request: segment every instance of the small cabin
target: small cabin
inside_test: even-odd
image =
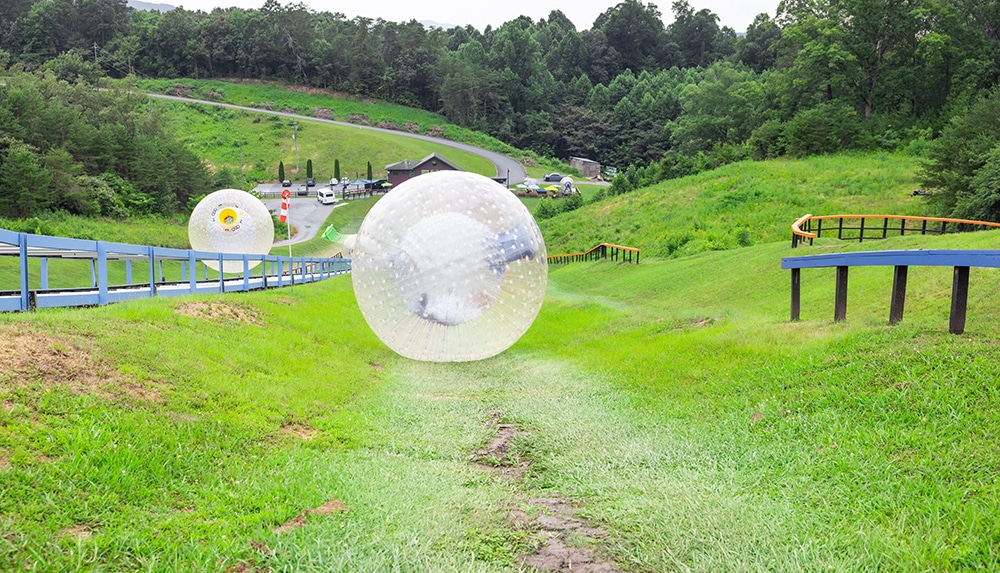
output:
[[[596,178],[600,176],[601,164],[596,161],[584,158],[576,157],[570,157],[570,166],[580,171],[584,178]]]
[[[450,170],[461,171],[460,168],[435,153],[433,153],[418,161],[406,160],[385,166],[388,181],[393,187],[401,183],[426,172]]]

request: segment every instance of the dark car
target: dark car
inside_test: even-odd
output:
[[[284,179],[281,183],[282,186],[286,188],[291,187],[292,184],[290,180]]]
[[[560,182],[563,176],[558,173],[551,173],[544,176],[544,181],[549,182]]]
[[[315,186],[316,184],[315,178],[309,177],[306,181],[306,186],[308,187]]]

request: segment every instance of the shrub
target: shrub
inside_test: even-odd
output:
[[[554,199],[548,198],[544,198],[539,200],[534,211],[534,217],[537,219],[547,219],[555,216],[562,212],[562,208]]]
[[[990,95],[972,104],[966,112],[955,116],[939,137],[928,145],[926,162],[922,166],[920,177],[923,187],[935,190],[931,198],[937,212],[942,215],[953,215],[959,202],[967,201],[968,196],[974,194],[973,180],[978,170],[984,166],[987,157],[1000,143],[1000,89],[995,89]],[[964,212],[970,206],[962,206]]]
[[[789,155],[800,157],[811,155],[832,153],[859,147],[863,139],[858,116],[856,112],[844,103],[831,102],[797,113],[785,126],[780,143],[786,150]]]
[[[754,159],[758,160],[762,160],[774,158],[781,156],[784,152],[784,147],[782,144],[782,138],[784,126],[780,120],[772,119],[765,122],[753,131],[748,141],[750,152]]]
[[[977,170],[971,181],[971,193],[959,198],[954,213],[955,217],[979,220],[1000,221],[1000,144],[990,151],[983,166]]]

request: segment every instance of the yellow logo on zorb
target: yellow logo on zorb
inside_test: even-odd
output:
[[[235,208],[231,207],[226,207],[219,210],[220,206],[216,208],[218,220],[224,232],[236,232],[240,227],[243,213],[239,209],[239,205],[234,205]]]

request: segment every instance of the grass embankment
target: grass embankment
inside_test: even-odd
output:
[[[434,152],[465,170],[493,177],[497,173],[492,163],[476,155],[443,145],[398,135],[308,120],[295,120],[285,117],[201,104],[155,101],[149,105],[160,105],[171,118],[181,140],[215,169],[227,167],[239,175],[242,147],[244,170],[248,179],[267,183],[278,182],[278,161],[284,162],[286,177],[298,183],[305,182],[307,159],[313,159],[313,175],[321,185],[333,176],[335,159],[340,161],[341,177],[367,178],[367,164],[371,163],[374,177],[385,177],[385,166],[404,160],[419,160]],[[292,122],[297,123],[296,140],[292,139]],[[298,146],[299,170],[296,173],[296,141]]]
[[[669,181],[589,205],[570,213],[539,222],[551,253],[579,252],[604,241],[642,248],[645,255],[660,257],[683,256],[702,252],[790,239],[790,225],[803,214],[924,214],[925,198],[911,196],[917,186],[916,175],[919,160],[910,156],[880,153],[876,154],[844,154],[803,159],[736,163],[697,175]]]
[[[322,234],[331,224],[341,236],[357,234],[363,220],[371,208],[382,196],[352,200],[339,204],[331,213],[327,219],[324,226],[315,238],[292,246],[292,256],[304,256],[325,257],[332,256],[343,250],[343,244],[339,242],[331,242],[323,238]],[[277,247],[272,250],[272,254],[287,255],[287,247]]]
[[[360,98],[341,93],[293,85],[254,83],[236,83],[213,80],[198,80],[186,78],[173,80],[143,80],[139,82],[140,88],[152,93],[177,94],[194,98],[316,117],[441,137],[504,153],[520,160],[527,158],[537,176],[553,171],[570,172],[567,164],[526,151],[517,149],[485,134],[455,125],[439,114],[367,98]],[[412,157],[402,157],[388,162],[395,162]],[[277,167],[269,167],[268,172],[273,174]],[[238,148],[235,165],[239,167]],[[383,164],[376,165],[373,161],[373,167],[381,169]],[[367,165],[361,162],[362,174]],[[287,169],[290,161],[284,160]]]
[[[803,323],[788,323],[788,273],[779,269],[780,256],[859,248],[984,248],[996,242],[995,232],[939,238],[907,237],[861,246],[824,245],[793,251],[783,242],[634,266],[595,262],[553,269],[545,304],[533,327],[512,349],[493,359],[467,364],[422,364],[397,357],[375,340],[355,306],[347,277],[266,293],[196,297],[218,315],[203,314],[186,299],[142,301],[101,308],[0,316],[3,345],[31,348],[33,360],[4,364],[0,415],[0,569],[128,569],[218,571],[245,560],[259,569],[311,571],[515,571],[517,555],[545,542],[539,532],[508,520],[512,507],[537,515],[536,497],[564,496],[610,534],[598,548],[626,571],[986,570],[999,568],[1000,452],[1000,330],[995,271],[973,270],[966,335],[946,334],[951,269],[911,269],[905,321],[887,328],[889,269],[852,269],[847,323],[832,324],[833,272],[803,271]],[[491,415],[525,430],[513,446],[531,465],[523,481],[507,481],[468,462],[472,449],[488,441]],[[331,515],[306,515],[301,527],[278,527],[335,498],[351,508]]]

